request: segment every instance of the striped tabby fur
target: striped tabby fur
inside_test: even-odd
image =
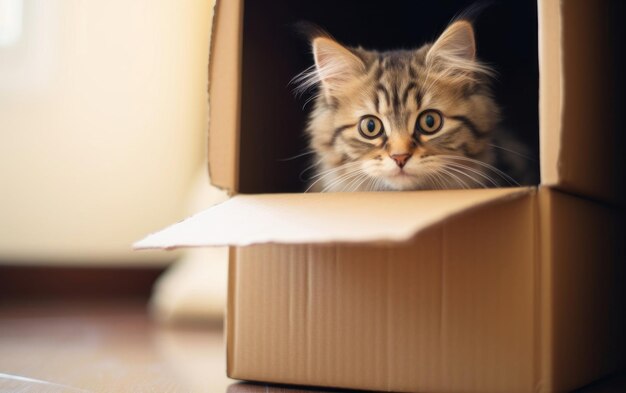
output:
[[[311,41],[316,64],[295,79],[301,91],[316,87],[318,93],[314,98],[314,107],[310,115],[307,130],[315,157],[316,173],[309,188],[313,191],[359,191],[437,189],[491,187],[516,184],[512,177],[496,168],[499,153],[494,148],[494,137],[500,121],[500,111],[492,96],[489,84],[493,71],[476,59],[473,27],[468,21],[458,20],[450,25],[435,42],[414,50],[377,51],[344,47],[326,34],[318,32]],[[429,124],[437,125],[436,119],[442,120],[441,128],[432,133],[424,132]],[[517,166],[517,159],[513,156],[509,166]],[[380,126],[380,135],[373,136]]]

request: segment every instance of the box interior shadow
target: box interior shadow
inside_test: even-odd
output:
[[[300,155],[308,150],[304,129],[310,104],[303,108],[308,96],[296,97],[290,84],[293,77],[311,65],[313,61],[308,42],[297,31],[295,24],[300,21],[312,22],[326,29],[338,40],[347,45],[382,50],[401,48],[416,48],[435,39],[456,15],[474,3],[474,1],[441,1],[387,0],[383,6],[377,1],[337,0],[275,1],[248,0],[244,1],[243,30],[242,77],[239,191],[245,193],[303,192],[313,172],[305,170],[311,165],[311,155]],[[481,11],[474,23],[479,59],[494,66],[499,74],[493,85],[496,98],[503,110],[505,126],[530,148],[533,157],[531,166],[538,172],[538,100],[539,90],[537,8],[536,2],[502,2],[493,4]]]

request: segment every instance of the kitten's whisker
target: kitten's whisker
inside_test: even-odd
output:
[[[499,185],[494,179],[487,175],[477,170],[466,165],[465,165],[458,163],[453,163],[449,162],[444,164],[445,165],[450,168],[455,167],[459,169],[467,170],[475,174],[480,176],[490,182],[494,187],[498,187]]]
[[[366,172],[362,177],[361,181],[355,186],[354,191],[359,191],[361,186],[367,181],[371,178],[370,177]]]
[[[315,175],[311,177],[311,180],[317,178],[314,182],[313,184],[314,184],[326,178],[334,176],[338,174],[341,175],[344,170],[348,170],[349,171],[354,169],[353,165],[349,167],[342,166],[342,167],[333,168],[331,169]]]
[[[340,181],[335,184],[335,186],[340,186],[341,190],[341,191],[345,191],[347,186],[352,183],[355,179],[362,175],[359,171],[353,171],[355,172],[351,172],[348,176],[343,176],[343,177]]]
[[[354,186],[352,186],[352,185],[357,183],[363,176],[367,176],[362,173],[361,173],[356,176],[354,176],[350,181],[346,180],[346,184],[342,187],[342,191],[346,191],[353,192],[354,190]]]
[[[450,183],[449,179],[444,176],[440,173],[436,171],[433,171],[432,173],[434,177],[437,181],[437,184],[441,186],[441,189],[445,189],[450,188]]]
[[[449,180],[447,179],[441,174],[436,171],[433,170],[432,173],[433,176],[436,181],[436,182],[440,187],[440,189],[444,189],[449,188]]]
[[[307,179],[303,178],[303,175],[310,170],[318,166],[322,161],[322,159],[321,159],[307,167],[299,174],[299,179],[302,181],[306,181],[311,179]]]
[[[355,184],[359,182],[362,177],[366,177],[368,175],[362,170],[360,170],[357,174],[349,179],[345,179],[344,183],[345,183],[342,188],[342,191],[347,191],[345,190],[352,192],[354,191],[354,187],[353,184]]]
[[[372,187],[376,179],[376,178],[369,176],[367,183],[365,185],[365,191],[372,191]]]
[[[428,171],[428,180],[430,181],[431,187],[434,190],[439,190],[445,188],[443,183],[440,178],[440,176],[436,173],[432,171]]]
[[[277,159],[277,161],[282,162],[289,161],[309,155],[317,153],[311,149],[300,154],[293,156],[281,159]]]
[[[378,184],[377,185],[378,190],[382,192],[386,191],[388,188],[387,184],[385,183],[384,179],[381,178]]]
[[[347,181],[352,178],[359,175],[362,171],[361,169],[358,169],[351,171],[341,175],[337,178],[330,182],[325,188],[321,190],[321,192],[325,192],[344,182],[345,181]]]
[[[426,178],[427,184],[427,189],[434,189],[435,186],[434,183],[433,179],[431,175],[428,171],[424,171],[421,175]],[[424,188],[422,187],[418,187],[419,189]]]
[[[431,174],[429,178],[429,179],[431,183],[431,189],[438,190],[443,189],[446,187],[445,186],[441,181],[435,174]]]
[[[351,192],[353,191],[353,187],[352,184],[356,183],[354,182],[360,179],[362,175],[358,175],[348,180],[342,184],[341,189],[342,192]]]
[[[501,146],[490,143],[488,145],[492,147],[500,149],[504,151],[517,155],[530,161],[537,162],[537,160],[536,159],[532,157],[513,150],[511,149],[505,148]]]
[[[438,189],[438,187],[432,174],[425,172],[424,175],[426,177],[427,183],[427,189]]]
[[[439,173],[438,172],[436,168],[428,168],[428,173],[431,174],[434,181],[438,189],[445,189],[449,187],[449,181]]]
[[[321,181],[322,181],[328,176],[332,176],[333,174],[334,173],[330,173],[325,175],[321,177],[320,177],[309,185],[309,186],[305,191],[305,193],[311,190],[315,185]]]
[[[359,170],[358,168],[355,168],[344,173],[335,171],[335,172],[328,173],[314,181],[311,185],[312,186],[317,183],[321,181],[325,182],[323,183],[328,183],[328,181],[333,182],[344,177],[352,174]]]
[[[335,174],[334,172],[324,174],[317,179],[309,185],[309,186],[305,191],[305,193],[309,191],[312,188],[318,183],[321,181],[323,181],[326,177],[331,176]]]
[[[347,176],[345,176],[338,180],[328,185],[322,192],[326,192],[329,191],[334,188],[337,189],[334,191],[345,191],[348,184],[349,184],[361,175],[360,173],[352,173]]]
[[[371,191],[375,192],[378,191],[377,185],[379,181],[379,178],[375,177],[373,177],[373,180],[369,186]]]
[[[493,186],[494,187],[499,187],[501,186],[501,182],[500,182],[495,178],[484,172],[476,168],[473,168],[469,166],[461,164],[455,163],[454,164],[450,163],[449,165],[453,165],[458,168],[471,171],[472,172],[490,182]]]
[[[383,188],[381,186],[383,182],[383,179],[379,177],[377,177],[373,183],[372,186],[372,191],[377,191],[375,192],[382,191],[383,191]]]
[[[469,158],[464,156],[440,155],[436,157],[443,159],[441,160],[443,161],[447,159],[450,160],[463,160],[477,164],[489,169],[500,176],[508,182],[515,185],[519,186],[519,183],[506,173],[491,165],[478,160]]]
[[[311,177],[314,178],[318,177],[332,172],[339,171],[343,169],[347,169],[355,165],[359,165],[362,163],[358,162],[351,162],[332,168],[322,171]]]
[[[441,168],[439,169],[440,173],[445,174],[449,177],[455,179],[458,183],[463,189],[469,189],[471,188],[465,181],[449,171],[445,168]]]
[[[320,79],[318,74],[316,65],[314,63],[289,81],[288,85],[295,85],[294,92],[297,97],[301,96],[309,90],[316,86],[319,83]]]
[[[302,110],[305,110],[307,105],[311,102],[317,100],[320,96],[320,94],[313,94],[315,95],[311,95],[304,103],[302,107]]]
[[[480,181],[469,174],[468,173],[461,170],[456,167],[449,165],[446,166],[447,169],[455,172],[465,176],[469,179],[475,182],[475,183],[483,188],[489,188],[486,184]],[[475,188],[473,187],[472,187],[470,188]]]
[[[467,166],[465,166],[460,163],[454,161],[450,161],[442,160],[445,165],[455,165],[459,168],[471,170],[476,173],[489,180],[490,182],[495,183],[493,187],[498,187],[501,185],[492,178],[487,176],[484,172],[477,171],[477,170]],[[516,182],[512,178],[503,172],[494,167],[487,164],[481,163],[483,167],[497,175],[509,184],[514,184],[511,182]],[[476,163],[480,163],[479,161],[471,160],[470,162]]]
[[[424,172],[424,173],[429,181],[432,189],[441,189],[445,188],[439,181],[436,171],[430,169]]]
[[[383,178],[379,178],[378,182],[375,184],[376,190],[380,192],[385,191],[388,189],[388,185],[387,184]]]

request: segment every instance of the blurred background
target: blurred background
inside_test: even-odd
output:
[[[207,69],[211,8],[209,1],[115,1],[99,2],[64,0],[0,0],[0,178],[3,182],[0,197],[0,256],[4,263],[41,264],[164,266],[174,258],[170,253],[132,253],[130,244],[149,232],[180,219],[185,215],[184,202],[195,170],[204,164],[207,117]]]
[[[70,0],[0,0],[0,348],[0,391],[28,390],[84,388],[90,390],[139,391],[138,387],[158,383],[179,387],[183,390],[221,391],[226,382],[221,326],[226,282],[226,254],[224,250],[182,252],[132,251],[132,243],[225,197],[219,191],[210,189],[206,169],[208,107],[207,102],[207,71],[214,0],[172,1],[168,0],[98,1]],[[21,377],[53,383],[46,385],[15,379]],[[136,378],[136,385],[125,383],[123,378]],[[44,358],[55,360],[50,363],[32,360]],[[205,377],[213,375],[213,386]]]

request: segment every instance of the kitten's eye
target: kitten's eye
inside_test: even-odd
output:
[[[364,137],[368,139],[374,139],[380,136],[384,132],[383,125],[381,120],[374,116],[368,115],[363,117],[360,121],[358,126],[360,134]]]
[[[424,134],[429,135],[435,134],[437,132],[442,128],[443,124],[443,117],[441,113],[437,110],[429,109],[422,112],[418,117],[416,123],[416,130]]]

